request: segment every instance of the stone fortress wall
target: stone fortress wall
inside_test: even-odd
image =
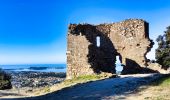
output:
[[[122,74],[125,74],[142,73],[149,70],[144,69],[149,65],[147,65],[147,61],[146,56],[147,52],[149,52],[152,47],[154,43],[150,40],[149,35],[149,24],[145,21],[141,19],[129,19],[124,21],[115,23],[107,24],[94,25],[86,24],[70,24],[69,26],[67,40],[67,79],[69,79],[80,76],[81,75],[89,75],[103,72],[106,73],[116,73],[115,66],[116,56],[120,56],[120,60],[124,67],[123,68]],[[97,43],[97,42],[101,42],[100,43],[99,47]],[[99,41],[95,38],[100,38]]]

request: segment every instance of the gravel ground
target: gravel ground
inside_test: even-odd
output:
[[[71,99],[80,100],[87,100],[85,99],[92,100],[102,100],[100,99],[106,100],[111,99],[109,100],[113,100],[117,99],[120,100],[126,99],[126,96],[130,94],[135,92],[135,90],[142,86],[143,86],[163,76],[164,75],[158,74],[137,74],[133,75],[120,75],[120,77],[116,78],[112,78],[98,81],[86,83],[84,84],[80,84],[67,88],[51,93],[41,96],[24,98],[8,99],[10,98],[4,99],[1,100],[73,100]]]

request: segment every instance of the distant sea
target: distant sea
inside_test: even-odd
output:
[[[1,68],[6,71],[29,71],[44,72],[66,72],[66,64],[25,64],[23,65],[0,65],[0,69]]]
[[[23,65],[0,65],[0,69],[1,68],[6,71],[29,71],[44,72],[66,72],[66,64],[25,64]],[[120,63],[117,63],[116,66],[116,70],[117,72],[121,72],[123,68]]]

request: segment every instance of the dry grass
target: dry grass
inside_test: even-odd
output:
[[[170,100],[170,74],[169,76],[162,78],[161,79],[156,81],[157,82],[152,83],[153,87],[152,88],[153,91],[150,92],[152,93],[152,92],[154,93],[153,96],[150,97],[149,100]]]
[[[134,94],[127,95],[126,99],[133,100],[135,100],[135,98],[138,98],[138,100],[170,100],[170,75],[169,75],[165,77],[157,80],[152,83],[151,84],[147,86],[143,86],[138,89],[137,91],[139,92],[136,93],[132,93]]]
[[[64,81],[51,87],[48,87],[48,90],[47,87],[45,87],[40,90],[34,91],[34,94],[37,95],[41,95],[45,94],[59,90],[60,90],[67,87],[71,87],[75,85],[89,82],[99,80],[105,79],[111,77],[116,77],[116,75],[111,74],[107,74],[104,73],[97,75],[96,74],[92,75],[79,76],[79,77],[67,80]]]

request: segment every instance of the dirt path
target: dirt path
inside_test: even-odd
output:
[[[163,75],[157,74],[138,74],[136,75],[122,75],[118,78],[114,78],[91,82],[85,84],[81,84],[68,88],[63,89],[52,93],[37,97],[22,98],[12,99],[1,99],[4,100],[69,100],[74,99],[81,100],[86,99],[90,100],[110,99],[118,99],[120,100],[127,99],[126,97],[132,93],[134,93],[136,89],[162,76]]]

